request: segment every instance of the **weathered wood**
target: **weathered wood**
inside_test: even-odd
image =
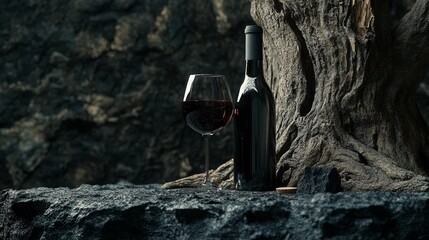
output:
[[[415,91],[427,72],[429,64],[429,1],[418,0],[409,13],[404,16],[395,30],[391,31],[388,1],[362,0],[338,0],[316,1],[294,0],[253,0],[251,11],[253,18],[264,30],[265,76],[272,88],[276,99],[277,123],[277,169],[278,185],[296,186],[306,166],[326,166],[338,168],[342,181],[342,187],[346,190],[398,190],[429,191],[429,136],[427,127],[415,104]]]
[[[216,187],[227,189],[233,188],[233,162],[234,161],[230,160],[220,166],[215,170],[211,170],[209,173],[212,184]],[[182,178],[175,181],[165,183],[162,187],[164,189],[178,188],[185,187],[197,187],[202,185],[205,175],[205,173],[201,173]]]
[[[428,65],[427,59],[429,55],[426,50],[420,52],[416,57],[421,63],[414,61],[406,64],[409,50],[415,44],[429,44],[426,37],[403,40],[399,38],[391,40],[391,30],[389,24],[389,10],[387,1],[253,1],[252,13],[265,30],[267,68],[272,84],[277,84],[276,91],[279,117],[278,124],[279,134],[278,139],[279,175],[279,184],[296,185],[305,167],[324,165],[337,168],[342,178],[343,187],[347,190],[415,190],[424,191],[428,189],[428,182],[425,176],[428,172],[428,134],[426,126],[419,115],[414,99],[417,83],[422,81]],[[429,35],[426,22],[428,5],[427,1],[418,1],[411,11],[405,17],[408,31],[405,35]],[[396,69],[406,69],[409,64],[415,64],[412,74],[404,74]],[[300,111],[303,105],[311,105],[311,109],[307,112]],[[310,69],[307,64],[312,64],[313,72],[306,72]],[[403,28],[404,19],[397,29]],[[305,101],[313,98],[311,104]],[[306,97],[310,92],[314,97]],[[314,79],[307,77],[314,75]],[[395,31],[404,32],[404,29]],[[397,64],[402,63],[401,68]]]

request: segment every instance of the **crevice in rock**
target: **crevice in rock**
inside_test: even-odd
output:
[[[373,148],[378,151],[378,146],[377,141],[378,143],[378,134],[376,133],[374,134],[373,134],[372,138],[373,144]]]
[[[290,126],[290,128],[289,133],[285,142],[280,148],[277,153],[276,159],[278,160],[279,159],[290,149],[292,143],[296,138],[298,134],[298,130],[296,125],[294,124]]]
[[[108,240],[111,239],[136,239],[143,235],[147,234],[147,229],[157,224],[147,219],[146,213],[150,215],[147,210],[147,204],[143,204],[141,205],[132,207],[122,212],[116,212],[114,211],[110,214],[116,214],[117,217],[105,223],[101,229],[102,239]],[[102,211],[98,211],[93,215],[101,215]],[[160,210],[156,209],[156,210],[158,215]]]
[[[191,224],[198,221],[215,216],[215,214],[214,214],[208,210],[204,209],[189,208],[187,209],[176,209],[175,212],[176,219],[181,223],[184,224]]]
[[[289,26],[293,32],[297,40],[300,52],[300,61],[303,74],[306,80],[306,84],[305,89],[306,87],[305,95],[300,105],[300,116],[306,116],[310,111],[312,107],[314,99],[315,93],[315,78],[314,67],[310,55],[309,50],[306,43],[302,33],[297,26],[295,21],[291,15],[290,10],[285,11],[284,19]]]
[[[30,221],[35,217],[39,215],[42,215],[49,207],[49,203],[43,201],[39,201],[35,201],[17,202],[13,203],[11,207],[15,214],[20,217],[28,221]]]
[[[359,159],[359,162],[365,165],[369,165],[368,161],[363,155],[359,153],[358,155]]]
[[[97,125],[95,122],[82,119],[78,118],[70,118],[72,119],[67,119],[63,121],[61,125],[61,129],[63,129],[66,131],[72,131],[70,130],[76,131],[80,133],[83,133],[88,132],[94,129]]]
[[[285,184],[288,184],[290,180],[292,171],[291,167],[286,163],[282,163],[279,167],[276,174],[276,182],[277,186],[281,186]]]
[[[283,8],[283,4],[278,0],[273,0],[274,8],[277,13],[280,13],[281,12]]]
[[[28,239],[31,240],[36,240],[41,239],[41,238],[43,234],[43,228],[41,227],[35,227],[34,229],[33,227],[31,234]]]
[[[423,170],[428,176],[429,174],[429,154],[428,156],[429,152],[428,150],[421,149],[423,150],[420,150],[418,155],[421,160],[418,163]]]

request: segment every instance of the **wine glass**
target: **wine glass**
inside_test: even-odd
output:
[[[182,112],[183,116],[186,121],[188,126],[203,136],[205,140],[205,178],[202,185],[206,187],[212,186],[209,176],[209,139],[214,133],[227,125],[231,118],[233,109],[233,105],[230,90],[228,84],[224,75],[210,74],[193,74],[189,76],[182,104]]]

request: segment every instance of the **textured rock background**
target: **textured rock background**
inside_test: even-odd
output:
[[[250,20],[248,1],[164,0],[149,1],[121,0],[74,1],[54,0],[36,1],[2,1],[0,9],[0,158],[0,189],[9,187],[26,188],[37,186],[78,186],[83,183],[115,183],[122,180],[138,183],[164,182],[203,170],[202,138],[186,126],[181,116],[181,103],[187,76],[192,73],[222,73],[227,75],[235,97],[244,67],[243,44],[243,28]],[[232,157],[233,149],[230,129],[226,129],[212,139],[212,167],[218,165]]]
[[[427,239],[429,232],[428,226],[429,222],[429,193],[400,193],[372,192],[305,195],[280,195],[274,192],[241,192],[225,190],[220,191],[216,190],[211,191],[191,189],[161,190],[155,186],[86,186],[75,189],[61,188],[57,189],[41,188],[17,191],[10,190],[3,192],[0,201],[0,237],[11,240],[38,239],[173,239]]]
[[[78,186],[83,183],[115,183],[123,180],[135,183],[163,182],[203,171],[202,138],[186,126],[181,117],[180,104],[188,74],[198,72],[225,73],[229,80],[235,97],[242,78],[244,64],[243,47],[243,28],[250,20],[248,0],[229,1],[225,0],[158,0],[154,1],[118,0],[71,1],[59,0],[1,1],[0,10],[0,188],[26,188],[38,186]],[[212,140],[212,168],[232,157],[233,148],[230,129],[225,129]],[[426,118],[429,122],[429,79],[419,92],[420,107],[426,109]]]

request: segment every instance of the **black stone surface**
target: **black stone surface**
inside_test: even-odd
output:
[[[341,178],[338,172],[335,168],[323,167],[308,167],[304,169],[304,174],[302,178],[298,183],[297,190],[298,193],[311,194],[327,192],[332,193],[336,193],[342,191],[341,184]]]
[[[312,195],[305,194],[281,195],[274,192],[249,192],[226,190],[212,190],[186,189],[162,190],[156,185],[143,186],[125,185],[115,185],[95,186],[85,185],[75,189],[61,188],[39,188],[19,191],[9,190],[2,193],[0,201],[0,238],[13,240],[18,239],[240,239],[427,239],[429,235],[429,193],[393,192],[359,192],[323,193]]]

